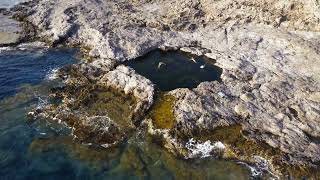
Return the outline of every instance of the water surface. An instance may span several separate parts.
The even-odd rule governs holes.
[[[177,88],[194,88],[198,86],[201,82],[208,81],[219,81],[222,79],[220,77],[223,70],[213,64],[213,60],[211,60],[202,56],[193,56],[189,54],[178,51],[167,51],[155,50],[142,57],[126,62],[125,64],[133,68],[140,74],[146,77],[156,84],[160,90],[164,91],[168,91],[173,90]]]
[[[49,71],[68,64],[74,63],[77,60],[73,57],[76,52],[76,49],[52,49],[44,50],[46,49],[38,50],[14,50],[4,51],[0,53],[0,99],[15,94],[19,89],[22,84],[28,84],[32,85],[39,84],[45,78]]]

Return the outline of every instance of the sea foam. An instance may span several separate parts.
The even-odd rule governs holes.
[[[203,142],[198,142],[192,138],[186,143],[186,147],[189,151],[189,153],[187,157],[185,158],[189,159],[190,158],[194,158],[198,157],[203,158],[211,156],[211,153],[214,152],[220,152],[224,150],[225,149],[225,145],[221,142],[219,141],[215,142],[211,142],[210,140]]]

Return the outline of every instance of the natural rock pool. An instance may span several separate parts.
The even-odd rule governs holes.
[[[194,88],[202,82],[207,81],[221,80],[220,76],[223,70],[213,64],[213,60],[200,56],[194,56],[183,52],[177,51],[167,51],[155,50],[142,57],[136,59],[131,61],[126,62],[125,64],[133,68],[140,74],[151,80],[151,81],[157,85],[160,90],[164,91],[168,91],[173,90],[179,88]]]
[[[88,144],[80,144],[69,135],[70,129],[60,124],[45,120],[31,122],[27,117],[27,113],[31,110],[46,103],[46,98],[51,88],[60,84],[50,79],[52,70],[70,63],[76,63],[76,50],[68,49],[55,49],[43,50],[34,50],[4,51],[0,52],[0,68],[1,72],[0,79],[0,156],[0,177],[7,179],[110,179],[223,179],[249,179],[250,171],[246,166],[230,161],[219,160],[211,158],[186,160],[177,158],[162,148],[148,136],[139,131],[135,133],[119,146],[107,149]],[[181,57],[181,53],[176,56]]]

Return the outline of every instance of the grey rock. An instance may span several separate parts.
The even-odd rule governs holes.
[[[217,82],[204,82],[206,83],[201,83],[198,87],[192,90],[186,89],[179,89],[171,91],[170,94],[176,96],[176,101],[174,111],[176,118],[176,129],[180,132],[182,132],[186,135],[193,135],[198,133],[203,130],[213,130],[217,127],[226,126],[232,125],[239,121],[236,113],[234,112],[233,107],[236,106],[239,100],[231,95],[231,93],[226,86]],[[224,97],[219,96],[219,92],[224,92]]]

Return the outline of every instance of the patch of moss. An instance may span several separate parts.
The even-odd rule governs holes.
[[[148,115],[152,120],[155,127],[159,129],[172,129],[175,124],[175,119],[173,109],[175,99],[172,95],[164,94],[160,94],[158,98],[156,100],[154,104],[151,108],[151,110]]]
[[[109,89],[95,89],[87,93],[91,96],[87,96],[84,100],[83,108],[85,109],[88,114],[93,115],[103,115],[107,114],[112,120],[122,127],[131,127],[133,126],[132,122],[133,112],[136,105],[136,101],[134,97],[127,95],[129,96],[127,96],[122,93],[112,89],[108,88]]]

